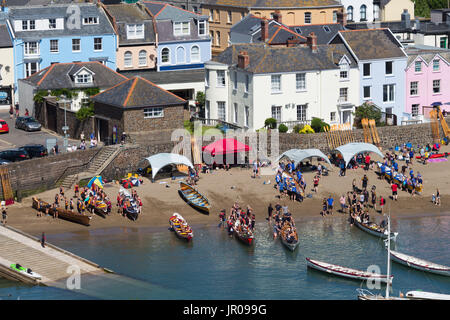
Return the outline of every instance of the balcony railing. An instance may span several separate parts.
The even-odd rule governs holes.
[[[289,130],[293,129],[296,125],[311,125],[311,120],[294,120],[292,121],[277,121],[277,127],[281,124],[283,124],[287,126]]]
[[[204,125],[211,126],[215,126],[220,125],[226,127],[230,129],[236,130],[240,130],[244,129],[244,128],[236,124],[227,122],[219,119],[211,119],[196,117],[192,117],[191,120],[194,121],[199,121]]]

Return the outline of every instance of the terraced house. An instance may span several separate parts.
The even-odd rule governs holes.
[[[356,60],[344,44],[318,45],[315,34],[310,34],[307,38],[308,46],[281,47],[262,44],[240,44],[232,45],[206,65],[206,118],[228,122],[248,130],[256,130],[262,128],[267,118],[275,118],[279,124],[283,123],[291,129],[297,124],[308,124],[314,116],[332,124],[353,123],[352,113],[359,101],[359,74]]]
[[[116,34],[103,9],[98,5],[90,3],[77,3],[75,8],[69,4],[35,5],[29,5],[22,7],[10,7],[8,23],[13,39],[15,71],[15,84],[20,79],[28,77],[34,73],[55,63],[62,63],[88,61],[99,61],[115,71],[116,65]]]
[[[250,13],[257,17],[269,19],[273,18],[276,13],[282,18],[284,24],[289,25],[318,24],[334,23],[338,21],[339,15],[343,15],[343,6],[338,0],[282,0],[278,1],[262,0],[204,0],[202,7],[202,13],[209,16],[210,26],[210,32],[213,45],[212,49],[213,55],[221,52],[229,46],[230,42],[230,30],[232,26],[243,19],[246,15]]]

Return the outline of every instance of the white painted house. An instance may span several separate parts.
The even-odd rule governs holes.
[[[344,11],[346,14],[347,21],[352,22],[371,22],[380,19],[380,8],[378,4],[374,5],[374,0],[340,0],[344,8]]]
[[[290,128],[297,124],[307,124],[315,117],[322,119],[329,124],[353,123],[352,114],[359,101],[359,73],[357,64],[352,55],[344,45],[317,45],[316,35],[312,34],[308,37],[308,46],[284,47],[273,47],[262,44],[239,44],[231,46],[212,61],[205,63],[206,73],[206,118],[217,119],[235,124],[250,130],[262,129],[267,118],[275,118],[278,123],[284,123]]]

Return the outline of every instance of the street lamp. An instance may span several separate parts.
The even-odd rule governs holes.
[[[67,151],[68,143],[68,136],[67,132],[69,129],[68,125],[67,127],[66,107],[66,103],[71,101],[67,99],[65,95],[61,95],[61,101],[64,105],[64,126],[62,127],[63,133],[64,131],[64,136],[63,149]]]

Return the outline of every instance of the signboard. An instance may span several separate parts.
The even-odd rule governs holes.
[[[48,153],[50,154],[52,149],[56,144],[57,143],[57,139],[55,138],[47,138],[46,141],[46,145]]]

